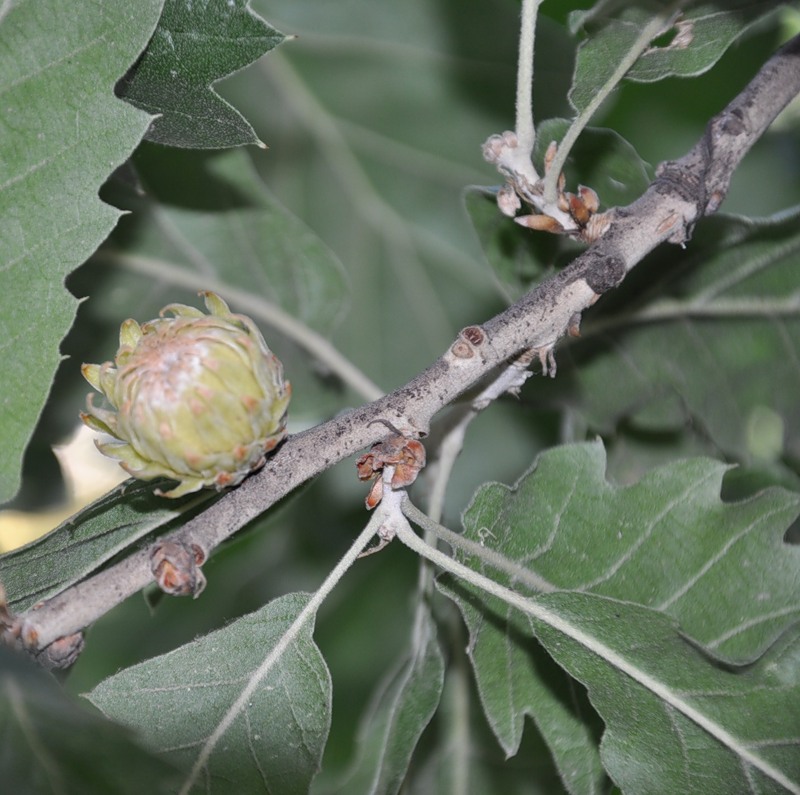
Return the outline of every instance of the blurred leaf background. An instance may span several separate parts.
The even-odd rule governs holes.
[[[70,436],[88,387],[79,375],[79,363],[109,360],[115,351],[118,325],[128,315],[145,321],[171,300],[196,304],[196,291],[217,280],[275,302],[324,334],[384,391],[398,387],[435,359],[461,328],[501,311],[515,289],[481,247],[497,234],[508,236],[511,249],[531,246],[525,230],[473,227],[475,195],[467,186],[495,186],[498,174],[481,160],[480,145],[489,135],[512,127],[519,3],[512,1],[410,0],[406,3],[279,1],[254,0],[252,8],[289,39],[252,66],[215,87],[250,123],[267,150],[180,152],[144,142],[134,157],[135,172],[123,167],[106,185],[103,195],[117,206],[142,210],[123,219],[99,253],[67,278],[67,287],[82,302],[75,324],[60,348],[65,358],[25,459],[25,484],[13,507],[38,511],[60,505],[67,497],[51,447]],[[290,591],[313,590],[364,523],[363,490],[347,461],[292,496],[217,553],[205,568],[210,582],[200,602],[162,600],[154,622],[149,602],[137,595],[97,623],[66,687],[81,693],[120,667],[162,653]],[[725,450],[680,412],[668,423],[632,423],[632,411],[592,413],[571,398],[570,362],[583,354],[559,348],[560,377],[553,383],[532,378],[519,401],[503,400],[474,422],[449,490],[444,522],[455,528],[472,492],[487,480],[513,483],[545,446],[604,433],[610,478],[632,483],[655,464],[697,452],[738,457],[748,465],[725,479],[732,495],[747,494],[764,482],[797,483],[792,465],[773,451],[764,458],[735,446]],[[336,778],[354,751],[352,728],[374,687],[401,654],[411,629],[416,557],[397,544],[359,563],[319,613],[315,635],[334,682],[331,737],[326,749],[325,776]],[[639,153],[625,164],[640,175],[662,160],[679,156],[699,138],[706,121],[736,95],[787,34],[774,24],[761,24],[731,47],[712,71],[694,80],[669,79],[653,84],[626,84],[605,104],[592,124],[613,129]],[[736,174],[724,211],[762,217],[800,202],[797,117],[788,114],[754,149]],[[258,324],[283,361],[295,388],[290,431],[309,426],[365,399],[270,326],[267,306]],[[568,97],[576,46],[564,25],[575,4],[551,0],[543,5],[536,46],[535,114],[539,120],[570,116]],[[567,165],[568,184],[592,183],[591,154]],[[684,255],[672,248],[658,253],[648,273],[670,267]],[[191,251],[191,241],[205,237],[216,257],[203,260]],[[548,251],[532,279],[559,263],[562,252]],[[208,213],[230,212],[228,226],[210,227]],[[650,352],[653,368],[671,352],[663,342]],[[608,375],[609,360],[591,351],[585,355]],[[778,392],[790,383],[778,372],[771,387]],[[645,275],[630,290],[647,287]],[[603,380],[590,389],[603,394]]]

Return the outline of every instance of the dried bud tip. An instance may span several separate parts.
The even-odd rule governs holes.
[[[503,214],[509,217],[514,217],[516,213],[521,207],[521,201],[515,190],[509,185],[505,185],[498,190],[496,198],[498,207]]]
[[[542,375],[554,378],[556,377],[557,368],[553,345],[548,347],[537,349],[538,356],[542,369]]]
[[[569,205],[569,210],[570,214],[579,226],[583,227],[587,224],[591,216],[591,214],[581,198],[571,193],[566,194]]]
[[[514,221],[520,225],[530,229],[558,234],[564,233],[564,228],[556,219],[546,215],[537,214],[515,217]]]
[[[365,505],[368,510],[372,510],[379,504],[382,499],[383,493],[383,481],[379,478],[374,481],[365,500]]]
[[[601,238],[610,227],[614,216],[613,208],[605,213],[592,215],[585,227],[580,234],[580,238],[586,243],[591,244]]]
[[[558,147],[557,142],[554,140],[549,144],[545,153],[544,160],[544,170],[546,175],[549,171],[550,167],[557,153],[557,149]]]
[[[592,188],[582,185],[578,185],[578,194],[583,202],[587,210],[591,213],[597,212],[600,204],[598,195]]]

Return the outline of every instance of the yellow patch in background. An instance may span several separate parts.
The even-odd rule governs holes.
[[[0,511],[0,552],[6,552],[35,540],[56,527],[63,521],[128,477],[118,464],[102,455],[96,448],[93,441],[97,434],[81,424],[67,442],[53,448],[60,465],[69,497],[62,507],[39,512],[25,512],[13,510]]]

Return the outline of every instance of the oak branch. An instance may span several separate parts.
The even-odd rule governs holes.
[[[681,159],[661,164],[649,189],[630,206],[615,209],[610,229],[566,268],[501,313],[481,325],[469,326],[429,368],[392,393],[297,435],[291,436],[259,471],[169,536],[168,542],[186,550],[196,550],[200,558],[299,485],[338,462],[385,438],[391,426],[412,439],[425,436],[435,415],[492,372],[527,351],[537,351],[545,362],[560,338],[574,328],[582,313],[607,291],[615,289],[644,256],[665,241],[682,244],[690,239],[693,226],[704,216],[716,212],[726,196],[731,177],[742,158],[779,113],[800,90],[800,37],[796,37],[779,50],[730,104],[710,121],[701,140]],[[53,644],[56,665],[59,648],[114,606],[153,581],[153,554],[166,540],[159,540],[15,618],[13,629],[15,641],[37,655]]]

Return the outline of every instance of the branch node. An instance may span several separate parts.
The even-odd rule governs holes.
[[[486,332],[480,326],[474,325],[465,328],[460,331],[457,339],[453,344],[450,349],[451,354],[457,359],[465,360],[473,358],[485,344],[487,340]]]
[[[150,554],[150,564],[154,579],[163,592],[175,596],[191,595],[196,599],[205,588],[206,579],[200,568],[207,558],[207,552],[197,544],[189,544],[176,540],[159,542],[154,546]]]
[[[369,452],[361,456],[356,463],[358,478],[363,481],[374,480],[365,502],[367,509],[371,510],[381,502],[386,488],[395,489],[405,488],[414,482],[420,470],[425,466],[426,460],[425,449],[421,442],[396,434],[372,446]]]
[[[396,531],[390,524],[382,524],[377,531],[377,543],[366,547],[358,556],[359,559],[375,554],[383,550],[396,536]]]
[[[37,662],[49,670],[62,670],[70,667],[76,662],[84,647],[85,643],[83,632],[78,632],[71,635],[59,638],[34,655]]]
[[[621,257],[607,256],[587,269],[584,278],[589,286],[598,296],[618,286],[622,281],[626,273],[625,264]]]

